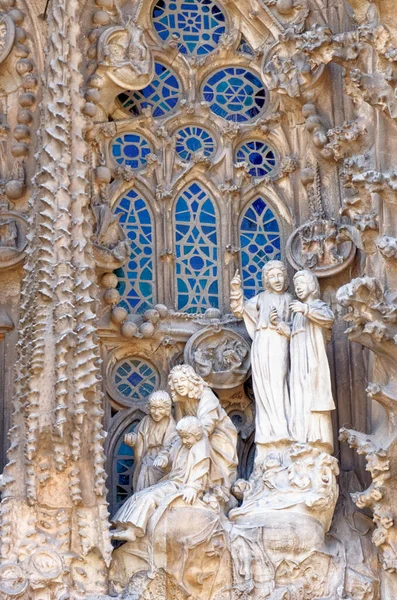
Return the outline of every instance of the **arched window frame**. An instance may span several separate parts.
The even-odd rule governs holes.
[[[160,220],[156,216],[155,202],[151,192],[147,187],[143,185],[141,180],[133,185],[127,181],[120,181],[113,189],[110,204],[113,212],[123,197],[131,190],[138,194],[145,202],[151,218],[153,240],[152,244],[153,270],[153,280],[152,284],[153,294],[153,305],[164,300],[159,295],[159,290],[162,290],[163,284],[161,270],[158,265],[159,261],[159,248],[161,246],[163,235],[163,228]],[[128,260],[123,267],[125,270],[128,265]],[[134,313],[130,310],[129,312]]]
[[[219,286],[218,290],[219,298],[219,308],[222,309],[225,300],[224,291],[226,289],[224,285],[224,279],[222,271],[222,266],[225,243],[224,242],[224,230],[223,232],[224,214],[225,208],[217,190],[212,182],[202,176],[202,172],[199,176],[197,172],[194,168],[189,177],[184,179],[175,190],[172,205],[170,209],[170,218],[167,224],[168,235],[174,255],[176,257],[175,234],[175,210],[177,202],[181,194],[193,183],[197,183],[210,197],[214,207],[216,219],[218,256],[217,258],[218,278]],[[176,266],[175,258],[172,265],[172,272],[171,276],[173,295],[173,303],[176,310],[177,308],[177,289]]]
[[[280,259],[285,261],[285,247],[288,237],[292,230],[292,216],[289,209],[282,198],[262,182],[250,191],[245,197],[240,207],[239,216],[235,233],[238,247],[240,247],[240,232],[243,219],[248,208],[255,199],[261,197],[269,206],[278,222],[280,235]],[[242,272],[242,253],[240,248],[238,266],[241,274]]]
[[[114,514],[117,506],[117,491],[118,479],[116,471],[116,459],[117,461],[116,449],[122,437],[125,433],[136,421],[137,425],[147,413],[143,409],[131,408],[118,412],[113,419],[107,436],[105,442],[105,454],[107,458],[106,465],[106,470],[108,474],[108,479],[107,483],[108,491],[108,499],[111,516]],[[133,477],[133,470],[130,476]]]

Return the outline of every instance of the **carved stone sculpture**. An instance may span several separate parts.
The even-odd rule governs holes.
[[[309,442],[325,447],[330,453],[333,448],[333,437],[330,411],[336,409],[332,396],[330,373],[325,347],[327,333],[331,332],[334,316],[328,305],[319,298],[320,292],[317,278],[309,271],[298,271],[294,277],[294,285],[298,299],[291,302],[291,311],[293,315],[291,337],[291,349],[290,398],[291,402],[290,427],[293,438],[300,442]]]
[[[231,283],[231,307],[235,316],[243,318],[250,336],[253,340],[251,355],[253,382],[256,405],[256,419],[255,440],[258,447],[276,442],[290,439],[288,424],[288,410],[289,404],[288,381],[289,343],[290,333],[290,308],[291,296],[286,292],[288,281],[284,264],[279,261],[270,261],[262,268],[264,292],[244,303],[241,281],[238,271]]]
[[[134,459],[135,467],[133,481],[134,492],[138,492],[157,483],[165,474],[164,468],[168,465],[168,454],[172,445],[176,439],[175,422],[171,414],[171,399],[167,392],[159,391],[151,394],[148,401],[149,414],[143,418],[135,432],[126,434],[123,441],[134,449]]]
[[[212,484],[216,481],[222,499],[228,499],[230,488],[236,477],[237,459],[236,451],[237,439],[237,433],[233,424],[220,404],[218,399],[202,378],[188,365],[181,365],[173,368],[169,377],[169,385],[173,401],[176,405],[175,413],[178,421],[183,416],[196,416],[200,421],[209,440],[211,449],[211,478]]]

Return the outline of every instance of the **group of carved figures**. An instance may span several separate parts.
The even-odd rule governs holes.
[[[176,423],[171,413],[172,405],[171,397],[164,391],[154,392],[149,399],[149,413],[140,423],[137,431],[126,435],[125,442],[134,448],[135,461],[134,486],[135,493],[125,503],[112,519],[117,528],[113,532],[113,538],[134,542],[138,537],[145,537],[149,520],[156,511],[159,518],[175,499],[180,498],[188,504],[193,504],[211,489],[220,503],[228,503],[231,485],[235,481],[237,466],[237,432],[232,422],[220,404],[218,399],[202,378],[188,365],[174,367],[169,376],[169,385],[175,408]]]
[[[231,307],[234,315],[243,319],[252,341],[251,360],[256,409],[255,438],[258,456],[268,444],[292,441],[315,444],[330,452],[334,446],[330,411],[335,408],[332,396],[330,375],[326,352],[326,342],[334,321],[334,316],[329,306],[319,298],[320,290],[317,278],[309,271],[303,270],[296,273],[293,280],[297,299],[293,299],[287,291],[288,281],[285,265],[279,261],[269,261],[264,267],[262,272],[264,291],[244,303],[240,277],[238,271],[231,283]]]
[[[264,291],[245,303],[238,271],[231,283],[231,305],[234,315],[244,319],[248,332],[252,339],[252,372],[256,405],[256,464],[264,466],[266,456],[276,448],[288,448],[297,443],[311,445],[321,451],[332,452],[332,430],[330,412],[334,407],[331,391],[330,377],[325,348],[327,334],[331,329],[334,318],[332,311],[319,297],[319,285],[316,277],[308,271],[298,271],[293,280],[298,299],[294,299],[286,290],[288,286],[286,268],[281,261],[270,261],[263,268]],[[135,470],[133,482],[134,494],[126,501],[113,518],[115,539],[133,542],[146,536],[150,518],[158,521],[172,503],[179,498],[188,505],[194,505],[197,501],[217,505],[224,513],[236,503],[230,494],[237,472],[237,431],[209,385],[188,365],[180,365],[173,368],[169,376],[170,395],[165,391],[154,392],[149,399],[149,414],[141,421],[136,432],[127,434],[124,442],[134,448]]]

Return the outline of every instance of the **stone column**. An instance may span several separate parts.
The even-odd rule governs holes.
[[[82,4],[77,0],[53,0],[47,7],[48,40],[42,91],[42,109],[37,170],[30,205],[30,230],[22,289],[20,329],[12,428],[10,432],[11,445],[3,478],[4,488],[1,509],[1,542],[0,591],[11,596],[26,591],[26,598],[73,598],[75,593],[106,593],[107,569],[111,554],[106,497],[102,421],[102,393],[100,389],[99,353],[96,331],[96,284],[91,239],[92,231],[89,201],[89,164],[86,157],[84,102],[82,95],[81,53],[78,47],[79,26]]]

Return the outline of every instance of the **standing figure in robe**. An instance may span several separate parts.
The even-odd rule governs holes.
[[[167,464],[167,456],[172,445],[178,438],[175,422],[171,414],[172,402],[168,392],[160,390],[152,393],[148,400],[148,413],[139,424],[136,432],[126,434],[123,439],[126,444],[134,449],[134,458],[135,468],[133,478],[133,492],[138,492],[158,482],[166,474],[162,466]]]
[[[287,291],[288,281],[285,265],[281,261],[273,260],[266,263],[262,270],[263,291],[248,301],[244,302],[241,278],[237,271],[231,283],[231,293],[230,302],[233,315],[244,320],[248,333],[253,341],[251,351],[252,374],[256,408],[255,433],[255,441],[257,445],[257,457],[261,460],[263,445],[291,439],[288,424],[289,403],[288,380],[289,359],[290,317],[289,307],[292,297]]]
[[[176,429],[180,438],[172,447],[168,457],[168,465],[169,473],[160,481],[152,486],[132,495],[123,505],[112,519],[112,523],[117,527],[112,532],[112,537],[119,540],[134,541],[138,537],[146,536],[148,522],[159,508],[162,515],[174,499],[181,497],[188,504],[192,504],[208,489],[210,482],[210,452],[209,443],[199,420],[195,417],[185,417],[178,422]]]
[[[299,442],[321,443],[328,452],[332,452],[333,446],[333,438],[331,416],[330,411],[336,409],[332,395],[330,373],[326,350],[327,334],[330,334],[334,320],[334,315],[330,307],[319,298],[320,294],[319,284],[316,276],[309,271],[302,270],[297,272],[294,277],[294,286],[298,300],[292,300],[290,307],[293,314],[290,351],[291,355],[290,390],[291,408],[290,428],[294,439]]]
[[[217,486],[225,500],[229,497],[231,485],[235,482],[238,461],[237,456],[237,430],[225,411],[221,406],[217,397],[212,391],[206,382],[188,365],[178,365],[171,370],[169,377],[169,383],[172,399],[175,404],[175,413],[177,421],[183,416],[194,416],[198,418],[210,443],[211,455],[211,483]]]

